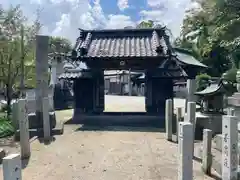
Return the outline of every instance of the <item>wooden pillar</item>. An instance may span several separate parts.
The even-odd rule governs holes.
[[[101,71],[96,72],[95,75],[93,88],[95,89],[93,91],[94,95],[93,93],[94,99],[94,111],[100,113],[104,111],[104,103],[105,99],[104,94],[105,96],[104,89],[105,91],[104,84],[104,71],[101,70]]]
[[[145,96],[146,112],[150,112],[151,114],[152,110],[152,100],[153,102],[152,97],[152,79],[151,75],[147,70],[145,73],[145,94],[144,92]]]

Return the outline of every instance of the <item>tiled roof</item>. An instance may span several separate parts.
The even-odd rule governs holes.
[[[155,57],[161,55],[166,55],[168,49],[164,38],[165,32],[163,28],[157,29],[128,29],[120,30],[122,29],[112,30],[94,30],[90,31],[84,30],[80,30],[80,35],[76,42],[75,49],[77,51],[79,58],[84,57]]]
[[[87,72],[73,71],[65,71],[65,72],[61,74],[58,78],[61,79],[73,79],[83,77],[89,78],[90,76],[91,78],[91,74]]]
[[[198,92],[195,92],[195,95],[210,95],[220,91],[222,87],[222,84],[218,83],[213,83],[215,84],[209,84],[211,85],[207,87],[203,90]]]

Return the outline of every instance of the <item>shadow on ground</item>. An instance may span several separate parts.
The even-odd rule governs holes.
[[[75,131],[114,131],[131,132],[165,132],[165,130],[160,128],[148,127],[139,127],[135,126],[137,127],[121,126],[102,126],[86,125],[82,125],[82,126],[76,129]]]
[[[26,159],[22,159],[21,163],[22,161],[22,169],[24,169],[28,166],[30,159],[30,157]]]

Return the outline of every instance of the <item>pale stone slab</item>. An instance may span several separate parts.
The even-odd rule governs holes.
[[[38,117],[42,117],[43,108],[42,105],[42,100],[44,97],[48,97],[49,90],[48,85],[48,55],[49,37],[47,36],[43,36],[37,35],[36,38],[36,82],[37,80],[36,89],[36,104],[37,104],[36,108],[36,112],[40,113]]]
[[[191,123],[187,122],[180,122],[179,125],[179,130],[178,149],[179,158],[178,171],[178,180],[192,180],[193,178],[193,160],[192,162],[193,155],[192,157],[193,148],[192,144],[193,138],[192,131],[193,133],[193,126]]]
[[[29,158],[30,156],[30,150],[29,133],[29,124],[27,110],[26,104],[26,100],[24,99],[19,99],[18,104],[18,113],[19,123],[20,137],[21,153],[21,157],[24,158]]]
[[[22,175],[21,168],[22,170],[21,163],[21,158],[19,154],[12,154],[4,158],[3,159],[3,179],[6,180],[22,180]]]
[[[203,144],[202,161],[202,168],[204,172],[204,173],[209,175],[211,174],[212,158],[211,150],[212,146],[212,131],[208,129],[204,129],[203,134]]]
[[[173,118],[172,120],[173,116],[173,103],[172,99],[167,99],[166,102],[165,118],[166,124],[166,139],[170,141],[172,140],[172,124],[173,120],[172,122]]]
[[[182,116],[182,108],[178,107],[176,113],[176,136],[177,136],[176,140],[178,143],[178,137],[179,125],[180,120],[181,122]]]
[[[13,125],[15,130],[17,130],[19,126],[19,124],[18,120],[19,122],[18,117],[18,101],[17,101],[13,103],[12,106],[12,119]]]
[[[222,127],[223,138],[222,141],[222,179],[227,180],[237,180],[238,172],[238,132],[237,130],[238,120],[236,116],[223,116]]]
[[[188,102],[187,115],[185,121],[191,123],[193,126],[193,133],[192,131],[193,135],[193,139],[192,143],[193,149],[192,147],[193,151],[193,155],[194,153],[194,146],[195,134],[196,118],[196,103],[194,102]]]
[[[188,79],[187,82],[187,99],[185,105],[185,112],[187,112],[187,107],[188,109],[187,104],[189,102],[195,102],[196,100],[196,98],[194,94],[196,91],[196,80],[194,79]]]

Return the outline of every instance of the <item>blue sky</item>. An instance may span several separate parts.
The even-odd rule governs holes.
[[[70,39],[74,41],[78,34],[78,28],[87,29],[99,29],[106,28],[108,29],[123,28],[127,26],[134,26],[142,20],[153,20],[158,23],[165,25],[172,30],[174,37],[179,35],[182,22],[186,10],[197,5],[190,0],[1,0],[4,7],[11,5],[21,4],[25,15],[31,20],[36,19],[36,10],[40,8],[40,20],[43,25],[41,32],[43,34],[57,36],[62,36]]]

